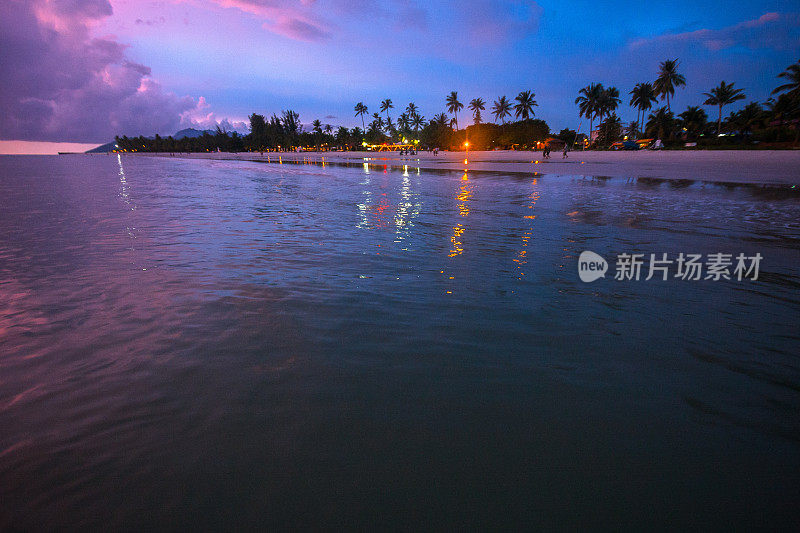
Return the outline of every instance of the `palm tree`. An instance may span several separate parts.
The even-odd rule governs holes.
[[[408,114],[404,112],[398,116],[397,124],[401,131],[410,129],[410,119]]]
[[[610,145],[615,142],[618,141],[622,134],[622,124],[620,119],[616,113],[611,113],[599,126],[598,143],[605,145]]]
[[[695,106],[689,106],[684,112],[678,115],[681,119],[682,127],[685,129],[688,136],[695,136],[701,133],[705,129],[708,117],[705,111],[699,107]]]
[[[336,141],[341,145],[348,144],[348,138],[350,134],[347,128],[341,125],[337,130],[335,137]]]
[[[463,109],[464,105],[458,100],[458,96],[457,91],[453,91],[446,97],[447,108],[449,112],[454,114],[455,122],[455,129],[458,130],[457,112]]]
[[[481,111],[485,110],[485,101],[481,98],[475,98],[470,101],[469,107],[473,112],[474,124],[480,124],[482,120],[481,115]]]
[[[381,112],[385,112],[387,116],[387,120],[389,120],[389,116],[388,111],[393,108],[394,108],[392,101],[392,100],[387,98],[382,101],[380,105],[380,110]]]
[[[532,91],[522,91],[515,99],[518,103],[514,106],[516,119],[517,118],[527,119],[534,114],[533,111],[533,107],[539,105],[534,98],[536,94]]]
[[[641,123],[645,115],[646,111],[652,108],[652,104],[657,102],[657,100],[653,86],[648,82],[638,83],[630,93],[631,95],[630,105],[637,108],[637,122]],[[640,112],[642,118],[640,121]]]
[[[431,124],[442,126],[447,126],[451,123],[451,119],[449,119],[445,113],[440,113],[433,116]]]
[[[373,119],[372,124],[377,128],[375,129],[380,130],[384,127],[384,122],[381,116],[376,112],[377,113],[373,113],[372,117]]]
[[[492,112],[495,117],[495,122],[500,119],[504,125],[505,117],[512,115],[511,114],[512,104],[508,101],[506,96],[502,96],[499,100],[495,101],[492,108]]]
[[[412,102],[407,105],[406,110],[405,110],[409,117],[413,117],[416,114],[418,114],[418,109],[416,105]]]
[[[589,137],[591,138],[594,118],[599,114],[601,101],[605,90],[602,84],[596,83],[592,83],[588,86],[583,88],[579,91],[579,95],[574,102],[579,105],[579,116],[588,118],[590,120]]]
[[[420,115],[416,110],[411,118],[411,124],[413,127],[415,132],[415,136],[419,136],[419,129],[424,126],[424,116]]]
[[[800,60],[794,64],[790,65],[786,70],[778,75],[778,77],[787,79],[789,82],[779,86],[772,91],[772,94],[785,93],[796,102],[800,102]]]
[[[368,112],[368,108],[367,107],[363,102],[360,102],[356,104],[354,108],[355,112],[355,116],[359,116],[360,115],[362,119],[362,130],[366,129],[365,128],[364,121],[364,115]]]
[[[331,135],[331,134],[333,130],[333,126],[329,124],[327,124],[324,126],[324,130],[326,134]]]
[[[703,94],[708,97],[703,105],[716,105],[719,109],[719,114],[717,132],[718,136],[721,130],[722,114],[722,108],[726,105],[746,98],[743,89],[734,89],[734,83],[727,84],[723,80],[719,86],[714,88],[708,93]]]
[[[732,126],[736,128],[741,134],[746,135],[750,134],[754,130],[764,125],[766,115],[760,104],[756,102],[751,102],[739,111],[731,114],[732,120],[728,119]]]
[[[312,130],[315,134],[316,144],[318,150],[319,148],[320,140],[320,136],[322,133],[322,125],[320,119],[315,119],[312,123]]]
[[[660,96],[663,101],[666,97],[667,105],[667,111],[671,111],[669,97],[674,94],[676,87],[686,85],[685,77],[677,72],[678,63],[678,59],[663,61],[660,65],[658,76],[655,81],[654,86],[657,96]]]
[[[619,91],[616,87],[610,87],[602,91],[598,104],[598,113],[601,120],[605,116],[609,116],[614,113],[620,102]]]
[[[652,135],[660,139],[668,137],[671,135],[675,127],[674,115],[663,106],[653,113],[649,115],[646,130],[648,135]]]

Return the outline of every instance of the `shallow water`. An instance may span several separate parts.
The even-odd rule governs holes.
[[[743,187],[562,176],[420,171],[412,167],[289,165],[116,156],[0,157],[0,529],[102,528],[365,527],[515,526],[637,528],[647,527],[791,527],[799,518],[797,488],[800,484],[800,201],[796,195]],[[577,279],[577,256],[586,249],[612,260],[618,253],[759,253],[764,257],[758,281],[615,281],[612,274],[589,285]]]

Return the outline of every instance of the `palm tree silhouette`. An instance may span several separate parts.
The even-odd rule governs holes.
[[[458,100],[458,96],[457,91],[452,91],[448,96],[446,100],[447,106],[448,111],[454,114],[455,120],[455,129],[458,130],[457,112],[463,109],[464,105]]]
[[[410,119],[408,114],[404,112],[398,116],[397,124],[401,131],[410,129]]]
[[[473,112],[474,124],[480,124],[482,120],[481,115],[481,111],[485,110],[485,101],[481,98],[475,98],[470,101],[469,107]]]
[[[675,126],[675,121],[672,113],[662,106],[649,115],[647,124],[646,125],[646,130],[658,138],[664,138],[670,136]]]
[[[315,119],[312,123],[312,130],[315,134],[316,144],[317,151],[319,149],[320,141],[320,136],[322,132],[322,125],[320,119]]]
[[[590,121],[589,136],[591,137],[593,126],[593,121],[600,112],[601,101],[605,90],[602,84],[597,83],[593,83],[588,86],[583,88],[579,91],[579,95],[574,102],[579,105],[579,116],[588,118]]]
[[[533,111],[533,107],[539,105],[534,98],[536,94],[531,91],[522,91],[515,99],[518,103],[514,106],[516,119],[517,118],[527,119],[534,114]]]
[[[763,127],[766,117],[763,109],[758,102],[751,102],[739,111],[731,114],[735,125],[741,134],[750,134],[755,128]]]
[[[671,111],[670,104],[670,96],[674,94],[676,87],[686,85],[685,77],[677,72],[678,59],[673,60],[665,60],[660,65],[659,74],[655,81],[654,86],[657,96],[660,96],[663,101],[666,97],[667,105],[667,111]]]
[[[431,121],[433,125],[434,124],[441,126],[447,126],[451,124],[452,120],[453,119],[449,119],[445,113],[440,113],[433,116]]]
[[[414,113],[411,117],[411,124],[413,127],[415,132],[415,136],[419,137],[418,136],[420,128],[424,126],[424,116],[420,115],[416,110],[416,105],[414,108]]]
[[[505,117],[510,116],[512,107],[506,96],[501,96],[499,100],[496,100],[493,104],[492,108],[492,112],[495,117],[495,121],[500,120],[504,125],[505,121]]]
[[[772,94],[782,93],[786,92],[789,97],[796,102],[800,102],[800,60],[794,64],[790,65],[786,70],[778,74],[778,78],[786,78],[789,82],[779,86],[772,91]]]
[[[608,116],[616,110],[620,102],[619,91],[616,87],[610,87],[603,90],[598,101],[598,111],[601,121],[604,116]]]
[[[388,111],[393,108],[394,108],[392,100],[387,98],[382,101],[380,105],[380,110],[381,112],[385,112],[387,116],[387,120],[389,120],[389,115]]]
[[[726,84],[723,80],[720,85],[712,89],[707,93],[703,93],[707,98],[703,105],[714,105],[718,106],[719,112],[717,134],[721,132],[721,118],[723,106],[746,98],[743,89],[734,89],[734,83]]]
[[[362,130],[366,129],[365,128],[364,120],[364,116],[368,111],[368,107],[362,102],[358,102],[354,108],[355,112],[355,116],[361,116],[362,122]]]
[[[689,106],[684,112],[678,115],[681,119],[682,125],[686,130],[687,134],[692,136],[697,135],[702,132],[706,125],[708,116],[705,111],[699,107],[695,106]]]
[[[630,92],[631,96],[630,105],[637,109],[637,121],[640,125],[643,122],[646,111],[652,108],[652,104],[657,102],[657,100],[653,86],[648,82],[638,83]],[[640,112],[641,114],[641,121],[640,118]]]
[[[377,128],[375,129],[380,130],[384,127],[384,122],[381,116],[376,112],[377,113],[373,113],[372,117],[373,119],[372,124]]]

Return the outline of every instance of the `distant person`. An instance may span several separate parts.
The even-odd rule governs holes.
[[[568,145],[565,143],[562,154],[562,159],[568,158]]]

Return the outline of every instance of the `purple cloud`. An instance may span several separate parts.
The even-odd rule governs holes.
[[[125,46],[109,38],[91,38],[89,29],[92,23],[111,14],[111,7],[107,0],[6,0],[0,4],[0,46],[3,56],[0,66],[0,113],[4,118],[3,138],[21,140],[103,142],[117,134],[135,135],[174,131],[181,124],[182,116],[196,106],[194,99],[165,92],[150,76],[150,68],[125,60]]]
[[[165,18],[163,16],[156,19],[142,19],[140,18],[135,20],[135,25],[142,25],[151,26],[163,24],[165,22]]]
[[[263,26],[266,30],[289,39],[308,42],[317,42],[329,38],[331,34],[329,28],[320,21],[311,11],[315,0],[302,0],[298,2],[287,0],[211,0],[223,8],[237,9],[266,20]]]
[[[319,26],[294,18],[283,18],[277,22],[264,24],[264,28],[272,32],[294,40],[309,42],[316,42],[324,40],[330,37],[330,33]]]
[[[651,45],[700,45],[711,51],[716,51],[737,46],[753,49],[766,48],[777,50],[792,50],[800,47],[800,13],[779,13],[769,12],[756,19],[746,21],[720,29],[701,29],[688,32],[665,34],[650,38],[636,40],[630,43],[631,48],[639,48]]]

